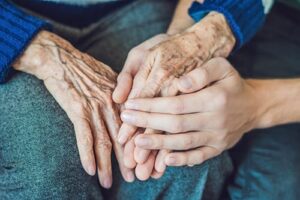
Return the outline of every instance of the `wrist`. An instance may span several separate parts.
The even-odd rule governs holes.
[[[231,52],[235,45],[236,41],[234,36],[223,14],[215,12],[210,12],[209,14],[200,21],[188,29],[187,28],[186,33],[191,33],[191,32],[197,35],[197,37],[202,38],[208,46],[209,54],[213,57],[227,57]]]
[[[300,96],[300,79],[290,79],[282,80],[284,79],[264,80],[252,80],[250,79],[245,81],[254,88],[255,92],[256,99],[257,105],[256,114],[257,118],[255,128],[267,128],[278,125],[296,122],[300,122],[300,104],[298,100]]]
[[[58,74],[60,70],[58,70],[56,66],[62,63],[58,62],[59,53],[58,49],[64,46],[64,48],[69,48],[69,49],[73,48],[71,44],[57,35],[47,31],[40,31],[36,36],[31,42],[24,52],[13,64],[13,68],[20,71],[34,75],[38,78],[43,80],[50,76],[54,74]]]

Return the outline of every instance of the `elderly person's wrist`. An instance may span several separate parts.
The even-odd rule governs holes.
[[[35,75],[37,74],[37,68],[39,68],[43,67],[46,60],[46,58],[43,54],[43,49],[38,46],[42,45],[48,37],[48,35],[53,34],[46,31],[40,31],[34,38],[23,53],[13,64],[13,68],[17,70]]]
[[[78,51],[67,41],[55,34],[47,31],[40,31],[36,36],[31,42],[23,53],[13,64],[14,69],[34,75],[38,78],[44,80],[50,77],[56,76],[56,78],[62,76],[63,72],[62,67],[58,67],[65,63],[62,59],[62,55],[64,52],[70,54],[76,53]]]
[[[227,57],[231,52],[234,47],[236,40],[223,14],[216,12],[211,12],[200,21],[191,27],[186,30],[184,34],[194,33],[197,37],[202,39],[196,42],[200,45],[205,45],[209,51],[208,53],[214,57]]]

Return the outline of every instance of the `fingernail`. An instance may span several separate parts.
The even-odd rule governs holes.
[[[179,81],[180,86],[184,88],[185,89],[190,89],[192,86],[192,82],[190,78],[186,76],[184,76],[180,78]]]
[[[125,103],[125,108],[128,109],[137,109],[137,107],[135,103],[133,102],[135,101],[129,100]]]
[[[131,123],[134,122],[134,116],[128,113],[128,112],[124,112],[121,114],[121,118],[123,122]]]
[[[171,164],[171,166],[176,164],[176,159],[175,158],[170,156],[171,157],[167,157],[166,160],[166,165],[170,166]]]
[[[147,147],[151,146],[152,142],[153,141],[149,138],[145,137],[137,137],[136,140],[136,145],[142,147],[146,147],[149,146]]]
[[[111,187],[112,183],[111,179],[107,178],[105,179],[104,180],[101,184],[104,188],[108,188],[107,189]]]
[[[127,180],[125,181],[129,182],[133,182],[135,180],[135,176],[134,176],[133,172],[128,172],[126,176]]]
[[[87,172],[90,176],[94,176],[95,174],[95,167],[93,165],[89,165],[86,170]]]

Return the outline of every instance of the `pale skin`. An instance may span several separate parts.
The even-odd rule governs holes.
[[[192,70],[201,67],[203,63],[212,58],[218,56],[227,57],[233,48],[235,43],[235,39],[223,15],[213,12],[209,14],[201,21],[190,27],[192,19],[188,18],[187,11],[188,6],[192,1],[180,1],[181,5],[177,10],[173,21],[169,29],[169,34],[159,35],[134,48],[129,54],[124,67],[118,78],[118,83],[113,95],[114,102],[123,103],[128,99],[159,96],[173,96],[180,92],[176,83],[178,78]],[[118,140],[121,144],[125,144],[124,155],[124,164],[130,168],[135,168],[136,177],[142,180],[146,180],[151,176],[157,179],[163,175],[166,166],[163,160],[169,151],[163,150],[158,152],[142,149],[134,145],[134,138],[137,134],[137,127],[127,123],[123,123],[119,131]],[[161,133],[157,131],[148,128],[143,133],[148,134]],[[185,18],[187,19],[184,24],[181,20]]]
[[[300,122],[300,79],[281,79],[271,80],[243,79],[228,61],[223,58],[213,58],[202,67],[194,70],[182,77],[177,83],[182,94],[175,97],[144,98],[128,100],[125,105],[126,109],[122,114],[125,122],[141,127],[151,128],[164,131],[169,134],[152,134],[147,135],[143,134],[139,135],[135,138],[135,145],[144,149],[156,149],[181,150],[181,152],[168,153],[164,160],[165,164],[169,166],[182,166],[187,165],[191,166],[202,163],[207,160],[216,156],[235,145],[249,130],[260,128],[265,128],[288,123]]]

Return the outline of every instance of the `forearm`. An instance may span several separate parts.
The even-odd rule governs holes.
[[[167,33],[170,34],[174,34],[179,33],[183,31],[194,24],[195,23],[188,13],[188,10],[191,5],[193,1],[194,0],[180,0],[177,6],[172,20],[169,26]]]
[[[258,119],[257,123],[256,128],[265,128],[288,123],[300,122],[300,79],[279,79],[275,80],[246,80],[257,92],[257,101],[260,105],[259,106],[257,117]]]

